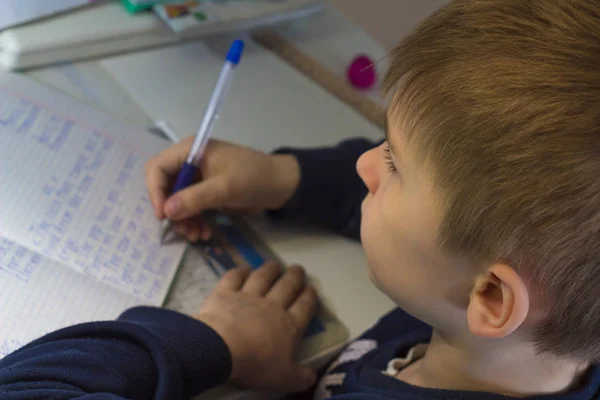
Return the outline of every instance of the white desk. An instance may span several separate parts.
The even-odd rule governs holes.
[[[77,71],[68,66],[30,72],[34,78],[47,82],[111,112],[140,123],[150,123],[149,119],[168,119],[178,132],[194,132],[215,81],[230,37],[222,37],[185,45],[112,58],[81,66]],[[359,136],[382,138],[382,133],[344,104],[328,99],[326,92],[271,54],[250,41],[220,121],[215,127],[215,136],[268,151],[281,145],[308,146],[331,145],[345,138]],[[274,250],[286,261],[303,264],[319,286],[327,304],[348,328],[352,339],[363,332],[381,315],[393,307],[393,303],[373,286],[368,278],[365,259],[359,243],[320,231],[295,230],[258,221],[255,226]],[[354,55],[365,52],[377,60],[384,56],[384,51],[360,29],[335,10],[329,10],[317,17],[285,26],[279,30],[306,52],[341,74]],[[98,79],[107,80],[107,72],[113,83],[97,84]]]

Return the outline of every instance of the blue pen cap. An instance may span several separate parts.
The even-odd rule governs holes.
[[[240,40],[235,40],[232,44],[229,50],[227,55],[226,60],[236,65],[238,64],[240,60],[245,46],[244,41]]]

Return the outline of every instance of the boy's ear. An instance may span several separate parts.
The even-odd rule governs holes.
[[[472,291],[467,312],[467,320],[470,331],[475,335],[490,338],[501,338],[509,335],[517,329],[525,320],[529,312],[529,292],[523,280],[515,270],[506,264],[498,263],[491,266],[486,273],[478,278]]]

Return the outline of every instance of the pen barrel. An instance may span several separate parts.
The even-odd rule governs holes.
[[[186,162],[183,166],[178,175],[177,180],[174,187],[173,193],[177,192],[184,189],[193,184],[194,180],[198,175],[199,169],[194,165]]]
[[[197,133],[188,158],[187,162],[191,164],[198,165],[201,157],[210,139],[213,127],[215,122],[218,118],[218,114],[228,91],[229,91],[236,67],[230,62],[226,62],[222,69],[209,103],[206,108],[201,125]]]

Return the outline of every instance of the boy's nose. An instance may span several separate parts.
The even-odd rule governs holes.
[[[356,168],[359,175],[367,187],[370,193],[375,193],[379,186],[380,181],[378,164],[378,160],[381,160],[381,156],[382,146],[379,146],[362,154],[358,159]]]

